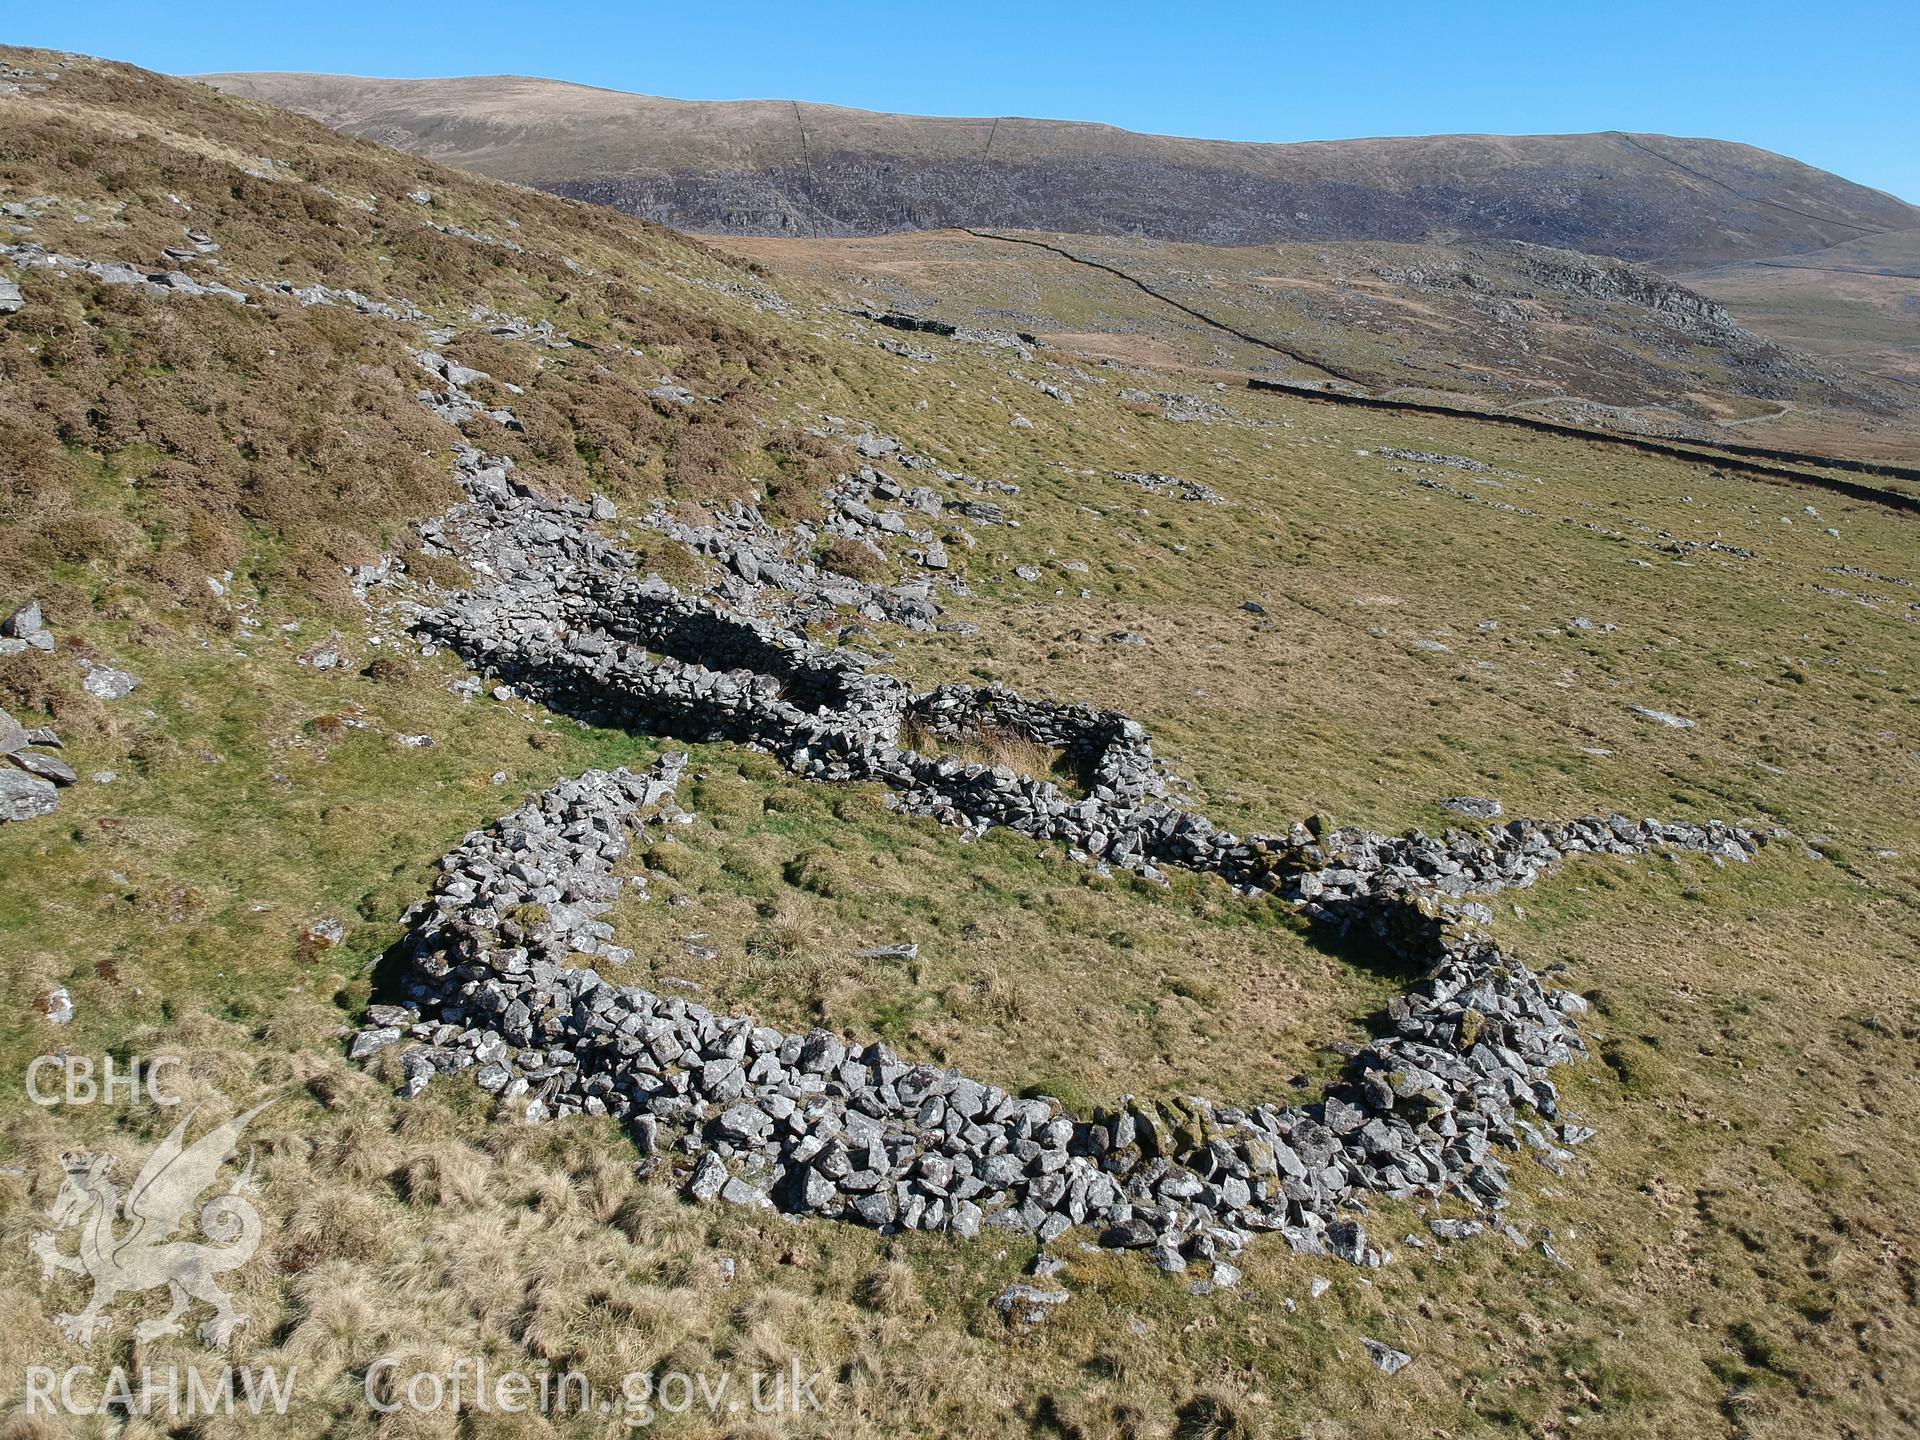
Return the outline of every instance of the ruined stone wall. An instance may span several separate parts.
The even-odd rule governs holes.
[[[589,506],[528,495],[498,463],[473,453],[462,461],[471,503],[451,519],[484,583],[417,617],[419,633],[557,710],[601,723],[755,746],[814,780],[881,782],[905,811],[977,830],[999,824],[1148,876],[1172,867],[1215,875],[1250,897],[1290,905],[1315,926],[1380,945],[1421,972],[1337,1086],[1313,1103],[1229,1105],[1198,1097],[1126,1098],[1084,1117],[821,1030],[797,1036],[609,980],[577,960],[626,955],[599,917],[620,887],[613,867],[671,798],[683,759],[667,758],[647,777],[597,771],[555,787],[445,857],[439,889],[411,915],[405,1005],[373,1008],[358,1054],[412,1037],[402,1068],[413,1093],[439,1072],[472,1069],[482,1087],[545,1114],[605,1113],[623,1120],[646,1151],[677,1150],[692,1194],[906,1230],[1008,1228],[1049,1240],[1081,1224],[1171,1270],[1202,1261],[1230,1279],[1233,1257],[1255,1231],[1278,1231],[1298,1250],[1378,1263],[1350,1207],[1362,1195],[1453,1196],[1483,1209],[1502,1206],[1511,1179],[1503,1154],[1528,1143],[1555,1157],[1591,1133],[1562,1116],[1550,1070],[1580,1054],[1577,995],[1549,989],[1487,934],[1493,913],[1473,897],[1530,885],[1570,855],[1680,849],[1744,861],[1762,842],[1743,830],[1608,817],[1396,837],[1293,825],[1285,836],[1237,837],[1172,804],[1145,729],[1115,712],[1026,698],[1004,687],[943,686],[917,695],[859,655],[635,574],[631,559],[591,530]],[[1084,797],[1006,768],[901,748],[905,720],[942,739],[1006,731],[1065,752],[1091,783]]]
[[[352,1051],[361,1057],[412,1036],[401,1066],[411,1095],[437,1074],[472,1070],[481,1087],[506,1099],[528,1098],[535,1116],[589,1113],[620,1117],[649,1155],[668,1149],[685,1156],[689,1194],[880,1226],[974,1234],[998,1226],[1050,1240],[1084,1224],[1110,1246],[1143,1249],[1164,1270],[1205,1262],[1232,1276],[1231,1259],[1256,1231],[1277,1231],[1297,1250],[1368,1264],[1381,1258],[1347,1210],[1360,1195],[1454,1196],[1482,1209],[1503,1205],[1511,1174],[1500,1154],[1526,1142],[1558,1157],[1592,1133],[1562,1117],[1550,1070],[1583,1052],[1573,1019],[1585,1006],[1572,992],[1550,991],[1484,933],[1485,908],[1455,897],[1529,884],[1574,848],[1632,852],[1673,845],[1746,856],[1758,843],[1740,832],[1588,821],[1560,827],[1513,823],[1488,838],[1389,838],[1349,830],[1289,847],[1285,869],[1313,898],[1293,902],[1319,924],[1368,932],[1397,954],[1423,963],[1423,977],[1388,1009],[1385,1035],[1356,1053],[1343,1080],[1313,1104],[1227,1105],[1195,1096],[1120,1100],[1086,1117],[820,1030],[797,1036],[609,980],[581,959],[625,957],[600,916],[622,886],[614,867],[650,823],[671,812],[684,756],[667,756],[646,776],[597,771],[555,786],[445,857],[434,896],[411,912],[404,1004],[375,1006]]]

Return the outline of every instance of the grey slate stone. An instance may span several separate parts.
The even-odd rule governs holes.
[[[53,756],[30,750],[17,750],[9,757],[15,765],[30,774],[49,781],[60,787],[70,786],[78,782],[77,773],[65,762]]]
[[[1376,1366],[1387,1376],[1395,1375],[1412,1363],[1413,1356],[1374,1339],[1362,1337],[1362,1342]]]
[[[84,690],[98,699],[113,701],[125,698],[140,684],[139,678],[130,673],[110,666],[88,663],[82,682]]]
[[[24,639],[45,629],[41,607],[38,600],[30,600],[17,608],[0,623],[0,634],[8,637]]]
[[[696,1166],[687,1184],[687,1194],[696,1200],[709,1201],[716,1199],[729,1179],[724,1163],[714,1154],[710,1152],[703,1156]]]
[[[17,769],[0,768],[0,821],[19,822],[54,814],[58,805],[55,787],[51,782]]]

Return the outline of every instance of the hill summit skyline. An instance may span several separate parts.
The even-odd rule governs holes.
[[[1238,245],[1320,240],[1377,240],[1418,243],[1514,239],[1676,268],[1809,252],[1869,236],[1920,228],[1920,208],[1785,156],[1726,141],[1615,132],[1546,136],[1438,135],[1272,144],[1147,135],[1090,122],[897,115],[785,100],[681,101],[517,75],[404,81],[283,72],[199,76],[222,91],[294,109],[346,133],[412,151],[440,162],[704,233],[830,237],[981,225]]]

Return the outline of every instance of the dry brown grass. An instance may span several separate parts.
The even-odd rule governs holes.
[[[891,568],[887,560],[874,545],[844,536],[832,536],[820,547],[817,558],[820,565],[826,569],[868,583],[876,583],[888,577]]]
[[[954,755],[966,762],[1003,767],[1017,774],[1053,781],[1069,789],[1078,782],[1063,750],[1045,745],[1007,726],[987,724],[958,739],[942,737],[911,718],[901,728],[901,746],[929,755]]]
[[[341,567],[374,561],[410,520],[449,501],[445,433],[413,399],[424,379],[407,352],[411,328],[367,323],[343,307],[304,307],[256,282],[328,283],[465,317],[471,305],[553,322],[583,340],[644,348],[652,368],[595,364],[584,351],[552,351],[471,335],[452,347],[454,357],[523,388],[521,396],[484,381],[478,393],[516,411],[521,432],[476,419],[466,427],[475,442],[538,468],[546,485],[634,500],[665,495],[701,500],[739,499],[766,484],[772,509],[802,513],[826,452],[810,439],[762,429],[763,379],[790,367],[805,348],[686,295],[668,298],[636,276],[668,256],[692,270],[715,267],[702,249],[639,224],[526,194],[503,215],[499,193],[370,146],[353,145],[292,116],[236,106],[194,86],[147,84],[122,67],[75,65],[45,97],[1,97],[0,193],[61,197],[32,236],[50,248],[152,264],[188,223],[219,237],[218,277],[258,293],[258,304],[183,299],[35,271],[23,277],[30,305],[0,322],[0,594],[42,587],[51,573],[121,578],[121,604],[213,620],[204,577],[251,566],[243,586],[309,592],[337,609],[351,604]],[[430,230],[403,193],[424,182],[435,188],[434,216],[517,237],[517,255]],[[704,398],[691,409],[647,397],[663,368]],[[258,180],[235,170],[233,156],[264,152],[284,163],[285,178]],[[372,214],[338,203],[317,186],[377,199]],[[561,257],[575,251],[597,262],[594,277],[566,268]],[[82,588],[72,582],[48,601],[77,606]],[[89,228],[68,219],[83,208],[104,217]],[[130,111],[150,118],[124,134]]]

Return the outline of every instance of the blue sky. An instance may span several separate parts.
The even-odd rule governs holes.
[[[1780,3],[1554,3],[1298,5],[1272,0],[1249,4],[837,3],[673,3],[336,0],[324,5],[206,0],[156,10],[150,0],[14,7],[0,40],[90,52],[174,73],[272,69],[403,76],[522,73],[681,98],[793,98],[904,112],[1098,120],[1150,132],[1271,141],[1455,132],[1538,133],[1623,129],[1731,139],[1763,146],[1920,202],[1920,3]]]

